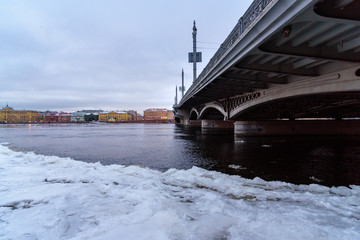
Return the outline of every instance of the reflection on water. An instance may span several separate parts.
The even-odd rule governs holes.
[[[198,129],[183,128],[170,124],[73,124],[45,125],[0,125],[0,142],[8,142],[12,148],[24,151],[33,151],[39,154],[60,156],[88,162],[99,162],[106,164],[138,165],[164,171],[170,168],[187,169],[196,166],[229,174],[236,174],[248,178],[260,177],[266,180],[277,180],[295,183],[317,183],[330,186],[355,184],[360,185],[360,172],[358,168],[360,161],[360,137],[356,136],[348,137],[337,137],[333,136],[319,137],[236,137],[231,133],[202,132]]]
[[[360,171],[357,166],[360,164],[360,136],[323,136],[269,137],[236,137],[231,134],[202,134],[200,130],[180,129],[176,129],[178,133],[187,133],[183,135],[177,134],[179,138],[185,138],[193,142],[197,147],[196,151],[202,158],[210,160],[213,163],[207,167],[213,170],[224,172],[230,174],[236,174],[248,178],[260,177],[266,180],[277,180],[295,183],[317,183],[330,186],[337,185],[341,185],[360,184]]]

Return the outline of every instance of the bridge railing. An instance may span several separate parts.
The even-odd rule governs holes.
[[[273,0],[254,0],[253,2],[241,18],[225,40],[220,46],[220,47],[203,70],[196,79],[186,93],[190,93],[195,87],[199,83],[203,80],[212,68],[217,64],[227,51],[246,30],[261,13]]]

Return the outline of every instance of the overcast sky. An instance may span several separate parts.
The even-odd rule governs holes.
[[[50,110],[74,111],[83,109],[128,110],[132,109],[141,112],[145,109],[154,107],[171,109],[174,102],[175,86],[181,84],[181,68],[185,73],[185,85],[188,90],[192,81],[192,64],[188,63],[187,55],[192,49],[192,33],[193,21],[196,20],[198,46],[203,55],[203,62],[197,65],[199,74],[249,6],[253,0],[184,0],[180,1],[166,0],[56,0],[13,1],[2,1],[0,9],[0,103],[1,107],[7,104],[15,109]]]

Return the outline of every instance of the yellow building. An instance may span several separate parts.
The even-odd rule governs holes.
[[[153,108],[151,109],[146,109],[144,112],[144,120],[170,120],[174,119],[174,115],[173,112],[166,109]]]
[[[0,122],[5,123],[18,123],[31,122],[35,122],[37,121],[38,113],[35,111],[25,111],[27,110],[21,111],[15,110],[7,105],[0,111]]]
[[[99,115],[99,122],[115,122],[126,121],[131,119],[131,115],[125,112],[117,112],[111,111],[113,112],[100,112]]]
[[[174,120],[174,112],[170,110],[168,110],[167,113],[167,119],[172,120]]]

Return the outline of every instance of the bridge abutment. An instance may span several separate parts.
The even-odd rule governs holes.
[[[293,121],[283,120],[274,120],[272,121],[236,121],[234,124],[234,132],[236,136],[259,136],[282,135],[360,135],[360,120],[297,120]]]

